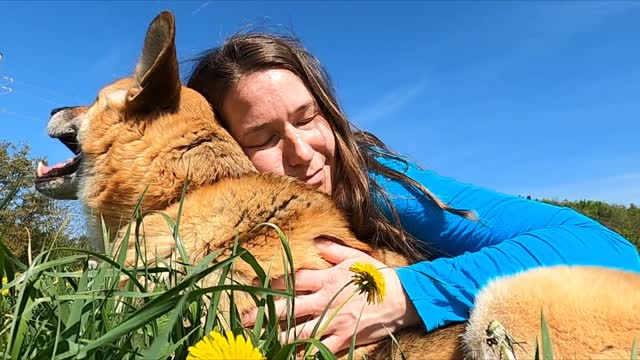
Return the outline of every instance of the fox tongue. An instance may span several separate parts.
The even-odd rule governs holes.
[[[41,173],[39,175],[43,176],[45,175],[54,169],[58,169],[63,167],[70,163],[73,160],[71,159],[64,162],[58,163],[50,167],[46,165],[42,164],[42,165],[39,170],[40,170]]]
[[[77,200],[77,193],[78,187],[76,173],[79,168],[81,160],[81,156],[76,156],[75,158],[50,166],[45,165],[42,161],[38,163],[35,176],[35,188],[41,193],[52,198],[62,200]]]
[[[39,162],[37,166],[37,174],[36,174],[38,178],[55,177],[65,175],[72,172],[76,170],[77,166],[73,166],[76,161],[80,158],[76,157],[54,165],[50,166],[45,165],[43,162]]]

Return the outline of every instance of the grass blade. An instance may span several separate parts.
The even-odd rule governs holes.
[[[165,324],[163,328],[159,334],[155,339],[151,347],[144,356],[145,359],[156,359],[167,358],[165,357],[170,354],[161,354],[161,352],[168,343],[169,338],[171,331],[175,325],[178,320],[181,319],[182,311],[187,298],[188,298],[188,293],[185,293],[180,299],[175,307],[175,310],[171,316],[169,321]]]
[[[553,360],[553,349],[551,339],[549,333],[548,325],[544,315],[543,311],[541,311],[541,332],[542,346],[543,360]]]
[[[71,312],[65,327],[68,329],[74,328],[78,331],[69,335],[68,340],[76,343],[78,333],[82,328],[81,323],[82,311],[85,304],[84,299],[80,298],[76,298],[73,302],[73,306],[71,308]],[[87,290],[88,275],[88,271],[83,271],[81,278],[79,283],[78,292],[83,292]]]

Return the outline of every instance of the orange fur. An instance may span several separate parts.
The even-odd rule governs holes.
[[[145,192],[142,210],[161,210],[175,220],[184,181],[190,179],[181,219],[180,232],[192,263],[212,252],[230,245],[238,232],[243,238],[243,244],[275,278],[283,275],[280,240],[275,232],[267,228],[250,232],[258,223],[271,222],[281,227],[289,239],[296,269],[323,269],[331,265],[320,258],[313,242],[316,237],[326,237],[369,253],[391,266],[407,266],[406,258],[385,249],[373,249],[354,237],[344,216],[327,195],[317,191],[296,180],[271,174],[259,174],[235,141],[218,123],[206,100],[193,90],[181,86],[177,74],[173,15],[164,11],[151,25],[145,41],[143,54],[133,77],[120,80],[102,89],[94,105],[65,110],[70,121],[54,125],[62,127],[78,124],[78,137],[83,151],[79,197],[88,209],[94,235],[103,217],[116,247],[120,246],[123,229],[141,195]],[[557,269],[553,268],[528,272],[497,281],[483,290],[466,332],[464,324],[457,324],[429,333],[417,328],[400,331],[396,335],[407,359],[459,359],[463,357],[461,337],[464,333],[464,348],[468,354],[484,358],[492,358],[483,342],[486,327],[491,320],[499,320],[517,337],[530,340],[538,334],[539,322],[537,309],[543,304],[558,346],[558,357],[575,355],[581,358],[609,353],[611,359],[630,350],[632,331],[638,336],[640,276],[611,270],[588,268]],[[144,218],[144,240],[148,259],[176,257],[175,242],[165,220],[159,215],[150,215]],[[399,353],[389,340],[372,345],[359,347],[357,352],[376,359],[387,359]],[[238,262],[234,269],[234,280],[249,284],[254,274],[246,264]],[[239,310],[248,310],[252,303],[248,297],[239,295],[236,299]],[[135,252],[130,243],[127,253],[127,263],[135,263]],[[218,281],[215,274],[206,281]]]
[[[554,358],[571,359],[625,359],[630,357],[634,337],[640,338],[640,276],[635,273],[592,267],[579,267],[557,266],[556,267],[540,268],[494,281],[486,286],[476,297],[476,308],[471,316],[463,342],[471,354],[478,358],[484,358],[493,351],[487,346],[483,336],[477,337],[493,319],[499,319],[515,340],[524,343],[515,347],[517,359],[533,358],[537,338],[541,339],[540,320],[542,311],[547,321],[554,350]]]

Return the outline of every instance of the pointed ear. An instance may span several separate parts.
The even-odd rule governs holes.
[[[177,61],[175,43],[175,22],[173,14],[168,11],[164,11],[153,20],[148,29],[144,43],[142,55],[136,66],[133,85],[128,91],[127,98],[127,106],[130,110],[144,112],[172,108],[178,104],[181,86]]]

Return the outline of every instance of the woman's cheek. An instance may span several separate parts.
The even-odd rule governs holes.
[[[270,172],[278,174],[283,174],[282,170],[278,168],[277,164],[282,164],[282,158],[278,159],[273,152],[267,151],[260,151],[247,154],[249,158],[259,172]]]
[[[326,157],[333,158],[335,151],[335,137],[327,121],[323,121],[321,125],[318,126],[319,136],[322,140],[323,144],[323,153]]]
[[[306,136],[307,140],[307,144],[308,142],[314,150],[324,153],[327,145],[327,140],[324,129],[324,125],[318,121],[312,128],[308,129]]]

